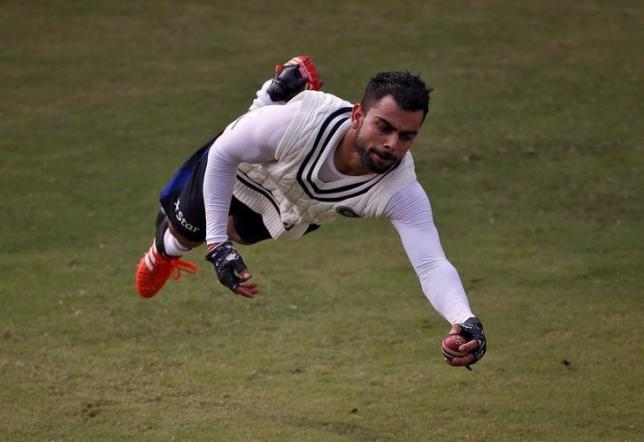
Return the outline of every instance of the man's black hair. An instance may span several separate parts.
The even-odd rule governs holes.
[[[371,78],[366,87],[361,103],[362,108],[366,111],[377,102],[387,95],[391,95],[399,106],[405,110],[412,111],[423,110],[423,120],[429,111],[430,93],[433,88],[428,88],[418,75],[414,75],[406,71],[392,71],[388,72],[382,72]]]

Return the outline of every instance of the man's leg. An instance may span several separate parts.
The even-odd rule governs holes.
[[[200,244],[196,241],[189,241],[176,232],[169,222],[164,210],[160,209],[157,216],[155,237],[151,246],[138,263],[135,280],[137,292],[143,297],[148,298],[154,296],[164,285],[168,278],[172,275],[176,280],[181,276],[182,272],[193,273],[197,271],[197,265],[178,259]]]
[[[205,215],[203,203],[203,173],[205,169],[208,145],[204,145],[181,167],[179,171],[162,191],[160,199],[161,208],[156,221],[156,233],[152,244],[138,264],[135,279],[137,292],[143,297],[152,297],[162,288],[170,276],[177,280],[183,272],[194,273],[197,269],[197,265],[178,259],[205,240]]]

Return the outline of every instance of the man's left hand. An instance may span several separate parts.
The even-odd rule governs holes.
[[[217,276],[220,282],[236,294],[249,298],[253,298],[260,292],[256,284],[247,282],[252,276],[243,260],[238,252],[230,241],[226,241],[217,245],[210,246],[211,249],[206,256],[206,260],[210,261],[213,265]]]

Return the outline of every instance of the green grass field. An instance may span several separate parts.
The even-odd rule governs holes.
[[[0,440],[437,441],[644,441],[644,303],[644,31],[644,4],[639,1],[439,1],[279,2],[64,1],[0,2],[0,186],[3,190],[0,245]],[[475,312],[484,320],[489,342],[488,356],[471,372],[446,366],[438,346],[449,325],[428,305],[392,227],[384,220],[340,220],[295,243],[269,242],[239,249],[263,288],[263,297],[251,301],[228,294],[205,264],[197,275],[171,283],[153,300],[138,299],[133,287],[134,267],[152,239],[157,193],[185,157],[247,108],[258,85],[271,75],[273,65],[305,51],[315,58],[329,92],[357,101],[368,78],[378,71],[401,68],[420,73],[434,88],[432,110],[413,152],[419,178],[429,193],[444,248],[460,273]],[[204,265],[202,249],[191,253],[192,260]]]

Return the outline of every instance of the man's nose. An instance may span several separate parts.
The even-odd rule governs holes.
[[[388,135],[383,146],[386,150],[396,150],[400,141],[398,133],[394,132],[393,132],[389,134]]]

